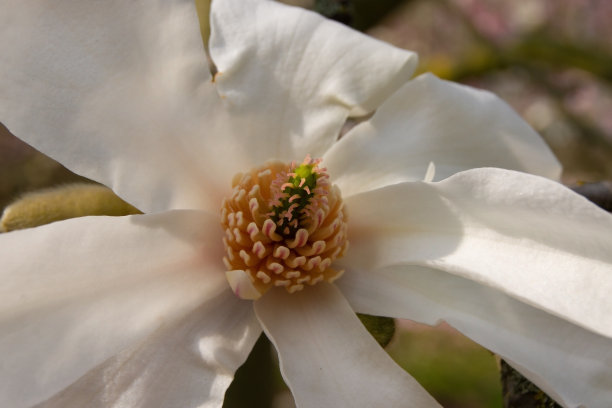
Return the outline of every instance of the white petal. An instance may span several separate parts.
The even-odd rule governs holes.
[[[141,343],[122,352],[89,372],[68,388],[39,406],[49,408],[87,407],[112,408],[128,407],[132,408],[165,407],[222,407],[225,392],[232,380],[234,372],[245,360],[261,332],[261,328],[255,317],[251,303],[242,301],[227,290],[217,297],[209,300],[179,321],[163,327]]]
[[[219,174],[211,169],[210,158],[216,158],[215,141],[225,139],[214,129],[219,98],[211,82],[193,0],[119,1],[56,1],[50,6],[47,1],[4,0],[0,17],[0,95],[0,119],[14,134],[62,163],[72,170],[109,186],[124,199],[146,213],[173,208],[210,208],[217,212],[219,197],[209,194]],[[228,189],[232,174],[225,180]]]
[[[77,379],[90,369],[164,325],[192,310],[205,300],[227,289],[221,259],[222,252],[217,219],[196,211],[177,211],[156,215],[117,217],[90,217],[67,220],[32,229],[0,234],[0,282],[0,351],[3,357],[0,366],[0,406],[14,407],[29,406],[51,396]]]
[[[344,136],[324,157],[324,163],[345,196],[399,182],[422,180],[431,161],[435,166],[435,180],[440,180],[460,171],[480,167],[497,167],[522,171],[557,179],[561,170],[559,163],[538,135],[507,104],[491,93],[441,80],[431,75],[423,75],[405,85],[387,100],[369,121],[361,123]]]
[[[245,151],[262,162],[271,158],[302,160],[307,152],[318,158],[337,138],[347,116],[364,114],[377,108],[381,102],[411,76],[416,64],[416,55],[393,47],[308,11],[282,5],[272,1],[252,0],[225,0],[212,2],[210,52],[219,72],[215,77],[215,82],[232,116],[232,126],[244,135]]]
[[[271,290],[255,303],[255,311],[267,335],[274,344],[278,352],[283,375],[293,394],[298,408],[343,407],[440,407],[433,398],[409,375],[398,366],[393,361],[364,328],[343,296],[333,285],[322,283],[291,295],[281,289]]]
[[[241,299],[250,300],[254,300],[260,298],[262,294],[257,290],[252,281],[250,276],[243,270],[233,270],[229,271],[226,271],[225,275],[232,290],[235,295]]]
[[[413,266],[400,266],[377,271],[354,268],[348,271],[338,283],[352,305],[358,312],[412,319],[432,325],[444,320],[485,347],[499,354],[550,395],[566,407],[606,407],[612,399],[612,340],[594,333],[520,302],[496,290],[469,280],[432,269]]]
[[[612,337],[612,238],[612,216],[563,186],[544,178],[501,169],[478,169],[459,173],[439,183],[403,183],[351,197],[345,201],[352,218],[348,234],[352,246],[341,263],[346,267],[356,266],[368,269],[410,264],[427,266],[461,276],[498,289],[517,299],[601,334]]]

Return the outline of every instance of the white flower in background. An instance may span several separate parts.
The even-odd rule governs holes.
[[[565,406],[603,407],[612,400],[612,217],[549,178],[559,177],[558,163],[535,133],[500,100],[488,93],[442,81],[427,75],[410,80],[417,57],[306,12],[263,0],[215,0],[212,7],[210,53],[219,71],[213,80],[208,70],[193,2],[186,0],[128,1],[4,1],[0,21],[0,119],[13,133],[76,172],[105,184],[147,215],[79,218],[0,235],[1,278],[0,295],[0,405],[5,406],[85,407],[221,406],[226,388],[263,328],[279,353],[282,371],[299,407],[436,407],[435,401],[379,347],[355,317],[354,311],[434,323],[443,320],[501,356]],[[259,231],[242,229],[239,215],[220,217],[223,199],[241,193],[231,188],[233,175],[249,172],[273,160],[300,163],[308,155],[322,159],[334,199],[342,200],[349,245],[324,264],[324,256],[308,265],[283,254],[307,246],[316,255],[323,252],[314,219],[325,198],[295,228],[313,229],[301,244],[289,245],[300,233],[291,230],[277,240],[261,236],[268,213],[262,209],[251,220]],[[266,279],[256,274],[264,266],[247,257],[260,254],[266,262],[278,249],[281,271],[269,280],[299,279],[287,268],[291,258],[303,279],[312,270],[346,271],[332,284],[333,272],[318,284],[288,290],[273,285],[256,301],[238,299],[226,279],[223,256],[231,269],[229,280],[242,297],[259,297]],[[252,252],[229,259],[237,244],[219,226],[222,221],[231,234],[254,233]],[[338,139],[347,117],[376,113]],[[422,181],[430,161],[436,164],[435,181]],[[255,200],[265,207],[278,195]],[[267,274],[280,268],[266,263]]]

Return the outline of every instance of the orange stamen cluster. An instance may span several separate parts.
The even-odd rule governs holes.
[[[343,255],[348,246],[347,235],[346,213],[338,187],[329,185],[327,172],[319,167],[319,161],[312,161],[308,156],[300,166],[272,162],[245,174],[237,174],[232,182],[233,196],[224,200],[221,213],[222,225],[225,231],[224,242],[226,250],[224,262],[228,270],[227,274],[228,280],[234,291],[241,298],[256,299],[273,286],[285,287],[289,294],[301,290],[307,285],[313,285],[322,281],[332,282],[344,273],[331,267],[332,262]]]

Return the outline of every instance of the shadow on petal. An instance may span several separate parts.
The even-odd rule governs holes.
[[[349,217],[349,227],[348,238],[351,245],[345,256],[339,263],[349,268],[353,265],[363,268],[376,268],[389,265],[395,258],[438,259],[454,251],[462,240],[463,228],[459,220],[460,216],[454,212],[432,184],[421,182],[410,182],[388,186],[349,197],[345,200]]]
[[[230,291],[225,291],[206,302],[174,323],[160,328],[141,343],[127,349],[93,369],[63,391],[36,407],[45,408],[76,406],[103,407],[127,404],[136,407],[163,406],[199,406],[205,402],[214,402],[220,406],[235,371],[244,361],[261,332],[249,302],[244,302],[234,297]]]

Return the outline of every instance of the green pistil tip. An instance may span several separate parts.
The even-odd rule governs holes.
[[[316,184],[316,173],[313,172],[314,164],[302,164],[294,170],[296,177],[291,177],[290,179],[295,186],[299,186],[301,179],[306,179],[305,184],[313,183],[309,186],[313,189]]]
[[[317,173],[313,172],[314,164],[303,164],[296,168],[294,172],[297,175],[290,177],[289,182],[293,184],[295,187],[300,188],[304,191],[305,191],[304,187],[308,186],[311,191],[316,187]],[[305,181],[301,187],[300,187],[301,179],[305,179]]]

